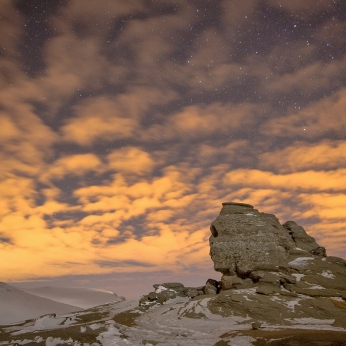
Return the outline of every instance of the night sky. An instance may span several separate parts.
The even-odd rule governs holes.
[[[0,5],[0,260],[0,280],[20,286],[69,285],[108,289],[127,297],[148,292],[153,283],[176,281],[189,285],[203,285],[209,277],[219,279],[209,255],[209,226],[218,214],[224,201],[248,202],[261,211],[275,214],[282,223],[291,219],[303,226],[329,254],[346,258],[346,2],[342,0],[112,0],[68,0],[64,1],[24,0],[1,0]]]

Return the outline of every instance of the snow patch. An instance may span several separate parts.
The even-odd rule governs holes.
[[[301,278],[305,276],[304,274],[299,274],[293,273],[295,274],[290,274],[295,277],[297,282],[298,282],[302,279]]]
[[[112,324],[110,324],[107,330],[107,331],[100,333],[100,334],[96,339],[100,341],[103,346],[108,346],[115,345],[119,344],[116,342],[122,342],[130,345],[131,344],[128,340],[120,338],[121,334],[117,328]]]
[[[102,327],[103,325],[98,323],[94,323],[94,324],[89,325],[89,328],[93,330],[96,330]]]
[[[161,285],[155,290],[155,293],[160,293],[167,290],[167,288]]]
[[[255,341],[257,340],[249,336],[236,336],[231,339],[231,345],[238,346],[253,346],[253,341]]]
[[[288,263],[289,265],[302,266],[306,266],[308,264],[307,261],[315,259],[312,257],[300,257]]]
[[[335,277],[331,271],[330,270],[326,270],[324,271],[320,274],[317,275],[319,275],[323,276],[323,277],[331,279],[335,279]]]
[[[306,284],[310,285],[311,287],[308,288],[310,289],[325,289],[325,288],[319,285],[317,285],[306,282]]]
[[[313,326],[320,325],[332,325],[335,321],[335,319],[324,319],[304,318],[296,318],[292,319],[285,319],[295,324],[304,325],[315,325]]]

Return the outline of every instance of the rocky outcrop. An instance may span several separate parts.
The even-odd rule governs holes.
[[[292,221],[288,221],[282,225],[274,215],[262,213],[249,204],[228,202],[224,204],[220,214],[211,224],[210,251],[215,270],[222,273],[221,280],[208,279],[204,287],[187,287],[179,283],[167,283],[154,285],[154,291],[141,298],[139,309],[146,312],[158,309],[163,305],[171,306],[161,314],[178,313],[180,320],[184,318],[206,320],[209,324],[218,315],[245,325],[255,332],[277,326],[293,328],[308,324],[317,330],[323,327],[332,330],[346,329],[346,261],[338,257],[327,256],[325,248],[316,243],[314,238],[308,235],[303,228]],[[184,303],[177,308],[173,305]]]
[[[214,264],[214,269],[222,273],[220,291],[250,287],[254,284],[257,293],[267,295],[275,294],[290,295],[303,294],[316,297],[345,297],[346,289],[346,262],[340,258],[326,256],[326,249],[318,245],[313,237],[309,236],[303,228],[292,221],[288,221],[282,225],[274,215],[261,213],[249,204],[225,202],[219,216],[211,223],[210,254]]]
[[[286,228],[283,227],[275,216],[270,214],[260,213],[249,204],[225,202],[219,216],[211,224],[210,229],[212,234],[210,238],[210,254],[214,264],[214,269],[221,272],[225,275],[229,276],[248,277],[252,270],[272,270],[277,271],[279,267],[285,265],[289,256],[289,250],[297,247]]]

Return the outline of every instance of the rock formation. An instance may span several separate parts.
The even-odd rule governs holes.
[[[274,215],[259,212],[250,204],[225,202],[219,216],[211,223],[210,254],[213,261],[215,270],[222,273],[220,293],[227,292],[231,294],[232,290],[254,288],[257,294],[268,295],[278,295],[294,297],[301,295],[312,297],[332,297],[341,303],[342,299],[346,300],[346,261],[338,257],[327,256],[325,248],[318,245],[313,237],[309,236],[305,231],[303,227],[299,226],[293,221],[289,221],[281,225]]]
[[[288,221],[282,225],[274,215],[262,213],[249,204],[225,202],[218,218],[211,223],[210,254],[213,261],[215,270],[222,273],[221,281],[208,279],[205,286],[196,288],[186,287],[179,283],[169,283],[154,285],[155,291],[143,296],[140,302],[140,309],[147,309],[169,303],[173,299],[189,299],[197,302],[198,309],[184,313],[183,316],[190,318],[201,318],[210,320],[211,316],[220,315],[226,318],[243,319],[244,323],[249,323],[253,331],[274,326],[298,326],[306,323],[318,326],[327,323],[329,329],[338,330],[346,327],[346,261],[338,257],[327,256],[325,248],[318,245],[313,237],[309,236],[302,227],[292,221]],[[202,304],[207,309],[203,314],[199,311]],[[208,316],[208,311],[213,314]]]

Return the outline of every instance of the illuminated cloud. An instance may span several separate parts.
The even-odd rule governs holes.
[[[208,253],[209,224],[219,213],[223,201],[244,201],[265,212],[277,214],[281,222],[293,219],[304,226],[331,254],[345,256],[346,219],[345,214],[345,114],[346,104],[345,79],[341,72],[345,64],[343,33],[345,26],[338,3],[331,1],[244,1],[197,2],[164,0],[154,4],[138,0],[89,2],[74,0],[52,6],[43,3],[45,13],[32,9],[30,2],[5,0],[0,5],[4,49],[1,54],[0,109],[0,248],[2,280],[30,280],[46,277],[77,275],[106,274],[123,275],[129,280],[140,273],[180,276],[204,275],[212,266]]]
[[[277,170],[283,173],[308,170],[319,170],[317,171],[334,170],[346,166],[346,143],[343,141],[321,141],[320,143],[308,144],[302,142],[297,142],[290,146],[278,151],[269,153],[265,153],[261,155],[261,161],[259,166],[267,170]]]

